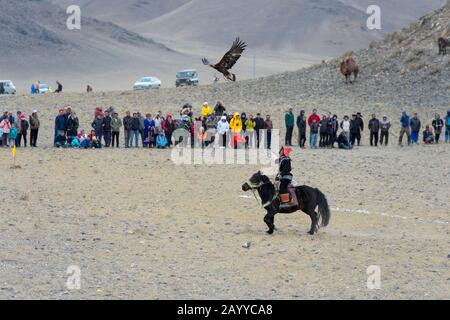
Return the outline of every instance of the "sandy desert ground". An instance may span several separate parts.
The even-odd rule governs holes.
[[[0,298],[7,299],[128,299],[450,299],[449,201],[450,169],[449,145],[404,147],[396,147],[397,121],[393,120],[392,145],[386,148],[370,148],[365,134],[363,146],[349,152],[337,150],[294,150],[294,174],[299,182],[319,188],[326,194],[332,210],[331,224],[314,236],[307,235],[310,220],[306,215],[276,216],[277,231],[273,236],[266,235],[262,209],[252,196],[241,191],[241,184],[262,167],[255,165],[175,165],[171,160],[171,151],[142,150],[58,150],[51,148],[52,124],[57,107],[69,103],[77,111],[83,127],[89,125],[94,105],[114,105],[121,114],[127,109],[155,112],[159,110],[177,112],[188,90],[154,93],[136,93],[128,92],[56,95],[35,97],[22,96],[0,98],[0,109],[30,111],[38,108],[43,123],[39,149],[18,149],[17,170],[10,169],[12,162],[9,150],[0,150],[3,167],[0,182],[4,202],[0,217]],[[271,113],[278,128],[286,106],[239,105],[237,99],[225,101],[230,110]],[[368,290],[366,269],[371,265],[381,266],[381,290]],[[81,290],[67,290],[68,266],[79,265],[81,272]],[[216,99],[212,92],[199,87],[190,93],[196,106],[204,99]],[[379,104],[376,111],[397,119],[400,108]],[[350,104],[338,110],[340,115],[353,112]],[[365,116],[374,111],[368,106],[360,106]],[[424,122],[429,121],[432,112],[420,113]],[[248,241],[252,245],[247,249],[241,246]]]

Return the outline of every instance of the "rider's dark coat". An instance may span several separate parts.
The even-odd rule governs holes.
[[[290,158],[283,155],[282,155],[279,160],[279,172],[278,177],[279,179],[292,180],[293,176],[291,172],[292,170],[291,164],[291,160]]]

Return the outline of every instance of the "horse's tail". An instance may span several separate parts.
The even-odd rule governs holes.
[[[330,209],[326,197],[320,190],[316,189],[317,190],[318,198],[318,211],[321,221],[321,225],[322,227],[326,227],[329,223],[330,219]]]

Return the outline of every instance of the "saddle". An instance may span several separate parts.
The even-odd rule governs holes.
[[[299,185],[294,181],[290,182],[288,186],[289,198],[289,202],[283,202],[279,193],[280,183],[280,181],[276,181],[275,184],[276,189],[278,193],[278,196],[280,200],[281,204],[280,203],[280,208],[284,209],[289,208],[298,208],[299,206],[299,200],[297,197],[296,193],[296,189]]]

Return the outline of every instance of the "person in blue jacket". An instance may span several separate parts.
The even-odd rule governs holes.
[[[166,149],[168,145],[168,143],[167,139],[163,130],[160,130],[160,131],[156,139],[156,144],[158,149]]]
[[[403,138],[404,134],[408,135],[407,136],[407,141],[409,146],[411,142],[410,129],[410,118],[405,111],[404,113],[403,111],[400,121],[401,128],[399,138],[399,145],[402,146]]]

